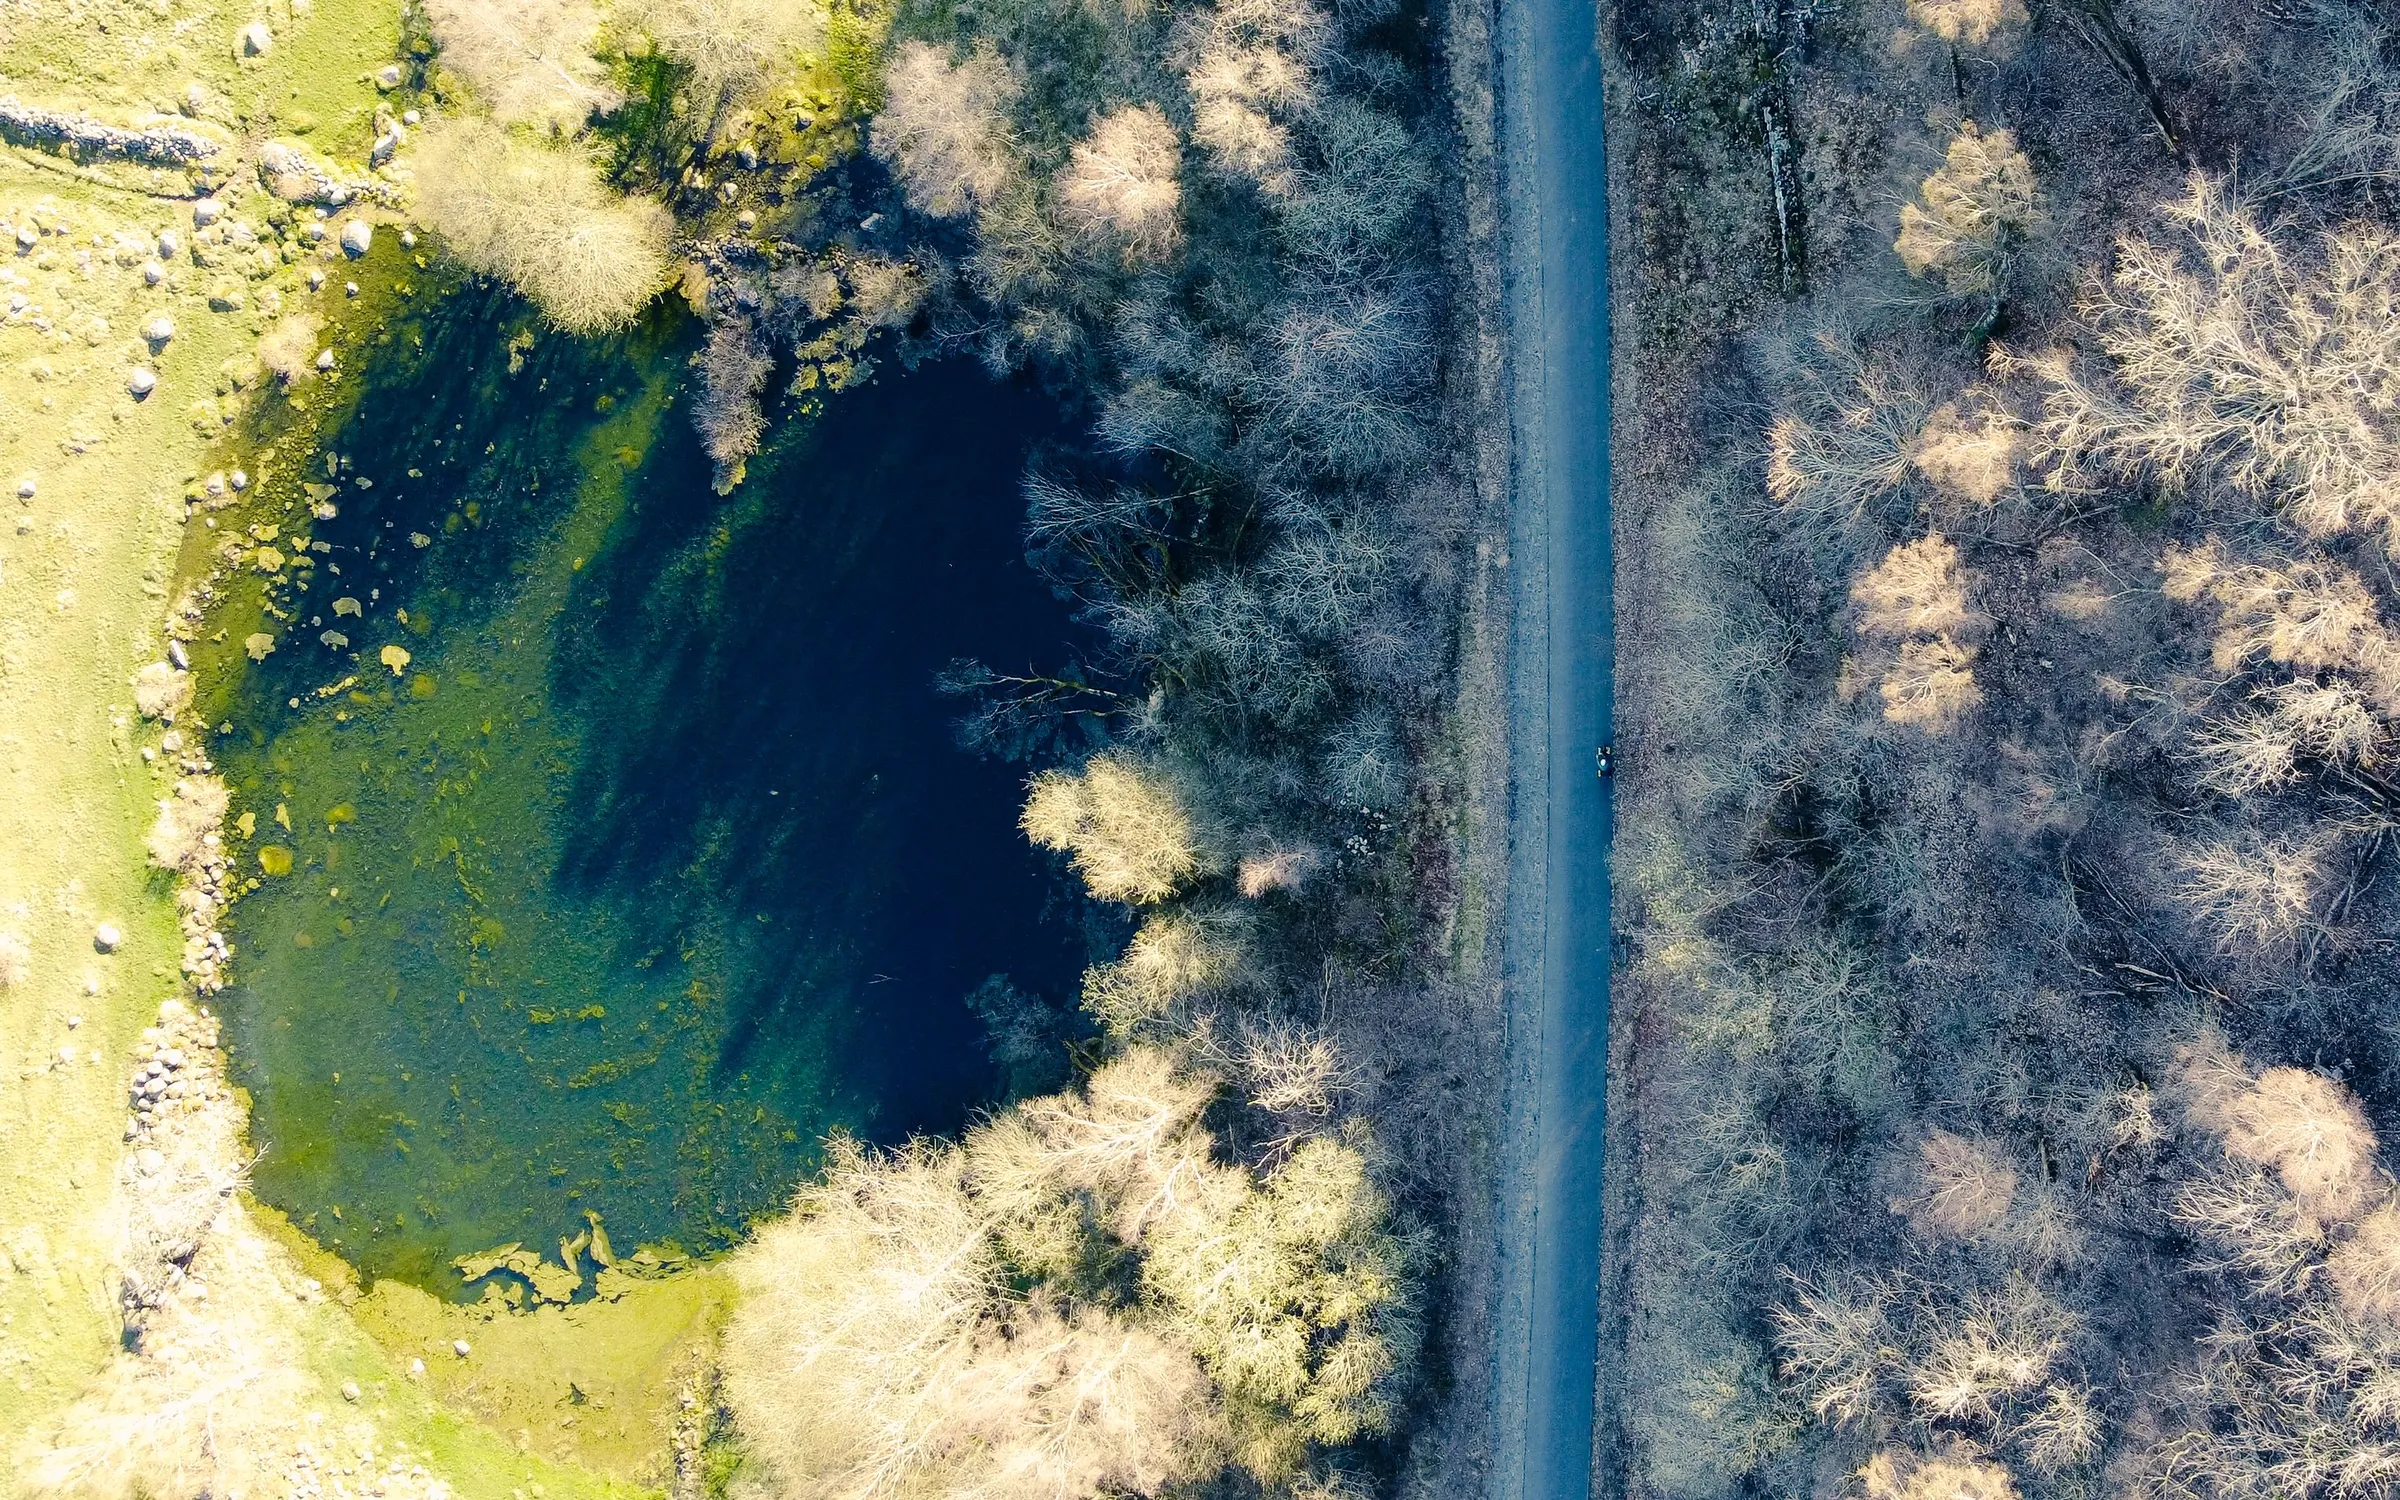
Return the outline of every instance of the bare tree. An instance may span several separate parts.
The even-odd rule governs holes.
[[[1071,230],[1090,242],[1115,248],[1129,265],[1161,262],[1173,254],[1182,241],[1180,169],[1181,143],[1175,128],[1156,105],[1126,105],[1097,118],[1053,184],[1062,218]]]
[[[932,217],[962,217],[994,201],[1016,177],[1020,167],[1010,145],[1009,112],[1024,87],[1018,69],[985,42],[954,64],[944,49],[909,39],[896,46],[883,74],[887,100],[870,127],[869,139],[874,153],[896,171],[914,208]]]

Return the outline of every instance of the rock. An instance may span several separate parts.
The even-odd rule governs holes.
[[[174,338],[176,330],[172,319],[163,314],[154,317],[143,326],[142,334],[145,339],[154,345],[162,345]]]
[[[331,372],[336,366],[335,356],[332,350],[326,349],[320,351],[314,362],[315,368],[321,372]]]
[[[419,125],[422,118],[419,111],[413,108],[403,112],[401,118],[404,125],[412,127]]]
[[[345,1401],[355,1403],[361,1399],[361,1390],[355,1381],[346,1381],[341,1384],[340,1393]]]
[[[408,1368],[408,1374],[411,1379],[422,1378],[426,1373],[426,1366],[421,1358],[412,1358]]]
[[[322,270],[312,267],[307,274],[306,279],[308,288],[311,292],[321,289],[326,278]]]
[[[205,109],[209,97],[205,86],[197,81],[187,83],[183,99],[183,108],[185,113],[196,116]]]
[[[237,468],[231,472],[229,481],[233,490],[238,493],[246,491],[249,486],[250,479],[245,470]]]
[[[165,279],[165,267],[155,260],[145,264],[143,268],[143,277],[146,284],[155,287]]]
[[[127,378],[127,391],[137,399],[146,398],[158,385],[158,377],[154,372],[146,368],[135,368]]]
[[[210,159],[222,148],[220,142],[165,122],[134,130],[107,125],[85,114],[47,110],[23,104],[14,95],[0,95],[0,127],[20,144],[64,146],[83,154],[117,156],[161,166],[193,165]]]
[[[194,202],[192,211],[195,224],[201,227],[206,227],[215,223],[222,217],[224,210],[223,202],[213,197],[204,197]]]
[[[264,22],[254,22],[242,27],[237,38],[237,52],[241,57],[263,57],[272,50],[273,40],[271,29]]]
[[[15,241],[21,252],[30,251],[39,242],[39,232],[32,225],[19,225],[15,232]]]
[[[167,652],[170,663],[177,671],[189,671],[189,652],[182,641],[171,639],[168,644]]]
[[[155,1175],[164,1169],[165,1159],[162,1153],[154,1148],[145,1147],[136,1153],[136,1163],[138,1171],[145,1176]]]
[[[372,245],[373,227],[364,220],[354,219],[346,223],[341,230],[340,241],[343,250],[353,258],[365,255]]]
[[[94,931],[94,944],[97,950],[104,953],[113,953],[123,944],[124,936],[120,928],[113,923],[103,922]]]
[[[37,492],[37,481],[31,477],[22,478],[17,487],[18,498],[28,501],[34,498]]]
[[[402,80],[402,72],[397,64],[387,64],[375,74],[375,83],[379,90],[388,91],[398,87]]]
[[[399,238],[403,248],[414,250],[417,240],[413,230],[403,230]]]
[[[392,159],[403,141],[401,132],[396,129],[379,134],[370,148],[370,165],[380,166]]]
[[[360,291],[358,284],[353,281],[345,281],[344,286],[345,297],[356,298]]]
[[[157,251],[160,258],[170,260],[177,256],[181,251],[180,238],[171,228],[159,234],[157,240]],[[213,203],[215,200],[205,200]]]
[[[456,1356],[463,1359],[471,1355],[471,1347],[468,1341],[460,1339],[453,1342],[452,1349]]]

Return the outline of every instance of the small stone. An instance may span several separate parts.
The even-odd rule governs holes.
[[[136,1154],[137,1168],[143,1176],[155,1175],[165,1167],[165,1159],[163,1153],[154,1148],[144,1148]]]
[[[116,951],[123,944],[124,936],[120,928],[112,923],[102,922],[94,931],[94,945],[100,952],[109,953]]]
[[[400,235],[400,241],[404,249],[414,249],[417,243],[417,238],[412,230],[404,229]]]
[[[67,1028],[72,1031],[79,1028],[82,1023],[82,1017],[78,1015],[69,1015],[66,1020]]]
[[[471,1355],[471,1347],[468,1341],[460,1339],[453,1342],[452,1349],[456,1356],[463,1359]]]
[[[271,29],[264,22],[254,22],[243,27],[238,34],[238,54],[247,57],[263,57],[271,51],[273,40]]]
[[[355,1403],[361,1399],[361,1391],[355,1381],[344,1381],[340,1388],[341,1395],[345,1401]]]
[[[144,264],[143,277],[146,284],[150,286],[158,286],[165,278],[165,267],[155,260]]]
[[[137,399],[147,397],[158,385],[158,378],[154,372],[146,368],[136,368],[129,376],[127,382],[127,391]]]
[[[371,248],[373,231],[372,226],[363,220],[352,219],[343,226],[340,235],[340,242],[345,253],[353,257],[363,256]]]
[[[233,490],[237,492],[243,492],[249,487],[250,479],[245,470],[238,468],[232,471],[229,481]]]
[[[378,89],[387,91],[398,87],[402,80],[402,72],[397,64],[387,64],[376,73],[375,82]]]
[[[308,287],[312,292],[321,289],[326,278],[322,270],[311,267],[306,278]]]
[[[142,329],[142,336],[153,345],[163,344],[173,339],[176,329],[172,319],[161,313],[147,322]]]
[[[320,350],[314,362],[315,368],[321,372],[331,372],[335,367],[336,363],[334,353],[330,349]]]
[[[346,281],[344,285],[344,292],[347,297],[355,298],[361,292],[358,284],[353,281]]]
[[[172,259],[180,253],[180,237],[171,229],[160,232],[157,241],[157,253],[163,259]],[[215,200],[202,200],[212,204]]]
[[[206,227],[214,224],[222,217],[224,206],[221,201],[213,197],[204,197],[194,202],[192,211],[195,224],[201,227]]]
[[[404,111],[401,118],[404,125],[412,127],[419,125],[422,118],[419,111],[413,108]]]
[[[184,94],[183,106],[186,114],[197,115],[205,109],[208,101],[207,89],[200,83],[195,81],[187,84]]]
[[[209,496],[219,496],[226,492],[227,484],[226,476],[220,471],[211,473],[203,482],[202,488]]]
[[[737,224],[740,229],[746,232],[755,228],[757,223],[757,217],[754,211],[745,210],[737,217]]]
[[[411,1379],[422,1378],[426,1373],[426,1366],[421,1358],[411,1358],[408,1369],[408,1374]]]
[[[27,477],[20,480],[17,487],[17,495],[20,500],[29,501],[34,498],[37,492],[37,481],[31,477]]]
[[[39,232],[31,224],[20,224],[15,231],[15,241],[21,252],[29,251],[37,245],[39,240]]]

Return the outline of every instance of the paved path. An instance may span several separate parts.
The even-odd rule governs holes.
[[[1608,855],[1614,816],[1593,752],[1610,738],[1613,653],[1608,475],[1609,377],[1606,175],[1594,0],[1501,0],[1500,71],[1515,477],[1510,540],[1515,612],[1511,673],[1511,891],[1504,962],[1509,1024],[1509,1132],[1503,1162],[1494,1500],[1568,1500],[1591,1492],[1610,930]]]

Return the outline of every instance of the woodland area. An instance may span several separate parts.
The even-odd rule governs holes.
[[[1603,1376],[1604,1469],[1631,1495],[2155,1496],[2184,1500],[2388,1494],[2400,1479],[2400,1211],[2378,1134],[2400,1129],[2392,1011],[2395,651],[2400,270],[2400,57],[2388,8],[2342,0],[1879,0],[1815,5],[1623,0],[1604,28],[1617,90],[1623,392],[1618,410],[1623,669],[1619,927],[1630,935],[1614,1106],[1609,1300],[1624,1308]]]
[[[1028,765],[1024,833],[1080,876],[1111,950],[1063,1007],[994,984],[976,996],[1015,1094],[962,1138],[879,1151],[836,1140],[826,1170],[741,1258],[753,1290],[727,1330],[722,1390],[738,1485],[794,1495],[1364,1494],[1445,1459],[1402,1438],[1403,1415],[1433,1403],[1425,1353],[1450,1291],[1442,1248],[1487,1096],[1490,1040],[1446,986],[1455,793],[1428,766],[1445,732],[1459,568],[1478,491],[1444,454],[1441,381],[1460,204],[1442,169],[1455,128],[1426,12],[1391,0],[1102,6],[1067,0],[798,5],[432,1],[417,56],[447,107],[416,156],[417,201],[450,253],[521,288],[564,330],[621,327],[671,276],[708,327],[693,412],[728,491],[777,418],[815,414],[886,361],[964,355],[1041,381],[1087,417],[1088,441],[1043,454],[1026,480],[1028,556],[1093,627],[1090,659],[949,671],[968,747]]]

